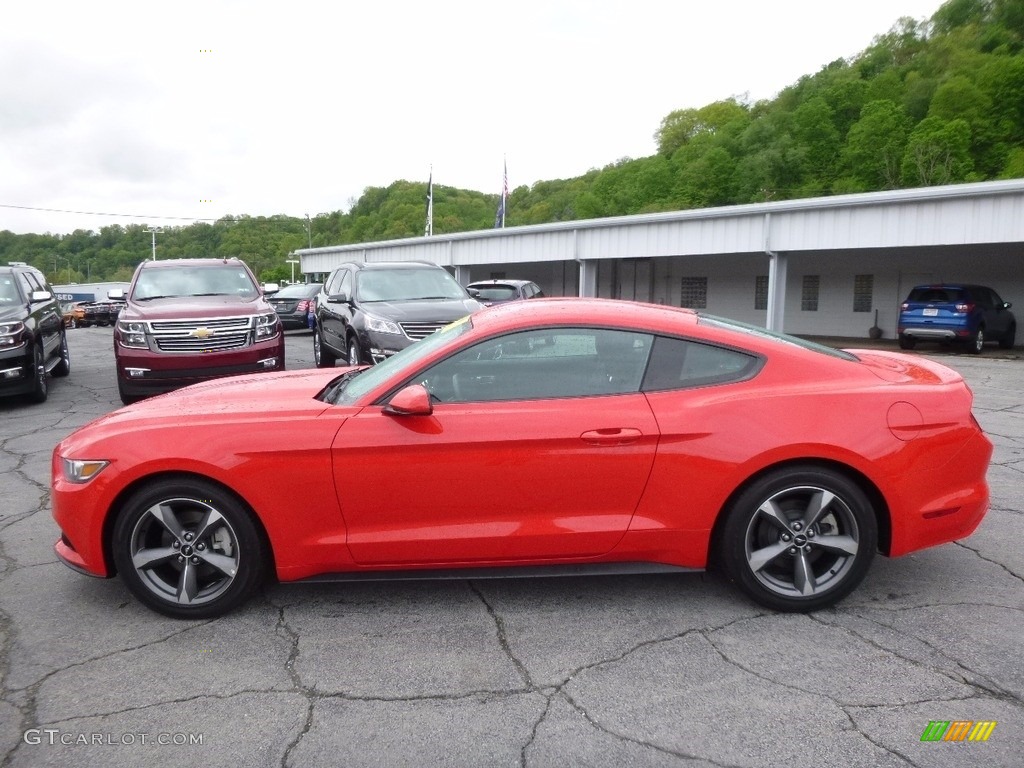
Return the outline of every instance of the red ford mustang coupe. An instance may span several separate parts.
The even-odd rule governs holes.
[[[52,463],[53,514],[62,532],[55,551],[64,563],[88,575],[121,577],[141,602],[170,617],[197,618],[221,615],[251,595],[265,579],[373,579],[690,571],[715,566],[756,602],[781,611],[809,611],[833,604],[857,587],[877,551],[892,557],[968,536],[988,509],[986,471],[993,448],[971,414],[972,394],[957,372],[927,359],[880,351],[837,351],[693,311],[609,300],[539,299],[496,307],[458,321],[373,367],[297,371],[236,377],[193,386],[113,412],[80,429],[55,447]]]

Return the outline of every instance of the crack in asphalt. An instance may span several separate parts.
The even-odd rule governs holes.
[[[1001,687],[985,674],[973,669],[947,654],[937,645],[925,638],[881,621],[877,617],[855,614],[861,619],[876,624],[893,632],[911,637],[945,660],[950,664],[978,678],[988,684],[984,684],[966,676],[962,679],[962,684],[980,691],[983,697],[1007,702],[1019,706],[1024,704],[1024,700],[1018,695]],[[872,608],[871,610],[895,614],[907,611],[933,607],[933,605],[923,605],[902,609]],[[1003,609],[1008,607],[983,603],[943,603],[943,607],[954,606],[973,607],[984,606]],[[928,669],[939,674],[946,674],[944,670],[924,665]],[[903,658],[898,652],[883,648],[897,657]],[[1021,610],[1011,606],[1011,610]],[[908,658],[907,661],[915,661]]]
[[[303,695],[307,703],[306,717],[303,726],[292,741],[284,749],[280,763],[281,768],[287,768],[289,757],[310,730],[313,722],[315,703],[315,695],[302,682],[301,677],[295,667],[300,651],[299,646],[300,636],[288,623],[285,617],[285,608],[281,606],[278,610],[278,622],[274,630],[279,634],[284,634],[291,644],[288,657],[285,663],[285,668],[292,681],[295,690]]]
[[[471,581],[467,581],[467,587],[480,599],[496,626],[497,638],[502,649],[518,672],[528,689],[535,691],[536,687],[527,668],[516,656],[511,649],[506,632],[505,621],[497,612],[480,589]]]
[[[982,554],[980,550],[969,546],[963,542],[963,540],[959,540],[952,543],[961,548],[969,551],[973,553],[980,559],[984,561],[998,566],[1003,570],[1011,577],[1024,584],[1024,576],[1016,573],[1007,565]]]
[[[886,654],[891,655],[902,661],[927,672],[941,676],[955,683],[975,690],[988,698],[1005,699],[1003,693],[976,682],[965,675],[958,675],[947,669],[926,663],[896,649],[887,647],[876,640],[844,624],[826,621],[821,615],[807,615],[810,619],[823,625],[846,632],[861,642]],[[862,613],[851,613],[850,615],[893,632],[900,632],[896,628]],[[938,656],[966,673],[988,679],[982,675],[943,653],[939,652]],[[897,706],[907,706],[939,700],[933,697],[924,699],[902,702]],[[935,652],[935,648],[914,635],[908,635]],[[940,700],[961,700],[965,698],[975,698],[977,694],[964,697],[948,697]],[[851,704],[850,706],[863,707],[894,706],[896,705],[881,705]]]
[[[674,757],[689,760],[698,760],[722,768],[749,768],[743,765],[719,762],[709,757],[682,752],[647,742],[612,730],[593,719],[585,707],[574,699],[568,692],[560,691],[560,695],[574,709],[595,729],[622,742],[632,744]]]

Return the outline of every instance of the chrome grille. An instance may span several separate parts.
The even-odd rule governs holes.
[[[446,323],[434,322],[423,322],[419,323],[401,323],[400,325],[405,335],[414,340],[419,340],[428,336],[446,325]]]
[[[251,344],[252,317],[175,320],[154,321],[148,324],[158,350],[166,352],[198,352],[232,350],[246,347]]]

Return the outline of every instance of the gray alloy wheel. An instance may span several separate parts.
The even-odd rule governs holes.
[[[31,401],[35,403],[42,403],[46,401],[48,397],[48,384],[47,375],[45,367],[45,355],[41,342],[34,350],[32,363],[33,369],[33,387],[28,396]]]
[[[265,548],[249,513],[234,497],[217,486],[199,479],[158,481],[136,493],[124,505],[113,532],[112,549],[119,574],[129,588],[144,604],[165,615],[177,618],[207,618],[222,615],[249,597],[261,580],[266,567]]]
[[[335,356],[324,347],[321,334],[319,327],[316,327],[313,332],[314,363],[317,368],[324,368],[333,367],[336,360]]]
[[[985,340],[983,327],[979,327],[975,334],[971,338],[968,343],[968,351],[972,354],[979,354],[982,352]]]
[[[722,562],[726,572],[751,598],[765,606],[782,611],[811,611],[831,605],[852,591],[863,578],[874,555],[877,544],[877,523],[869,500],[860,488],[846,477],[832,470],[812,468],[778,470],[758,480],[739,496],[731,507],[722,534]]]
[[[357,341],[354,337],[350,337],[348,348],[348,365],[353,366],[361,365],[361,357]]]
[[[69,375],[70,371],[70,356],[68,348],[66,332],[62,330],[61,333],[60,356],[60,362],[52,369],[52,375],[56,377],[64,377]]]

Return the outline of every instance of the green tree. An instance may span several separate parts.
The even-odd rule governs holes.
[[[675,110],[665,117],[654,137],[657,143],[659,152],[668,157],[681,147],[700,136],[711,136],[721,131],[731,124],[743,125],[748,119],[747,109],[733,98],[713,103],[698,109],[687,109]]]
[[[843,152],[843,158],[850,178],[864,190],[897,188],[900,183],[902,163],[910,127],[910,120],[898,105],[890,101],[877,101],[866,104],[860,118],[851,128]]]
[[[970,154],[971,128],[963,118],[947,121],[937,117],[929,117],[917,125],[910,134],[902,164],[902,178],[905,186],[932,186],[967,181],[973,169],[973,163]]]

